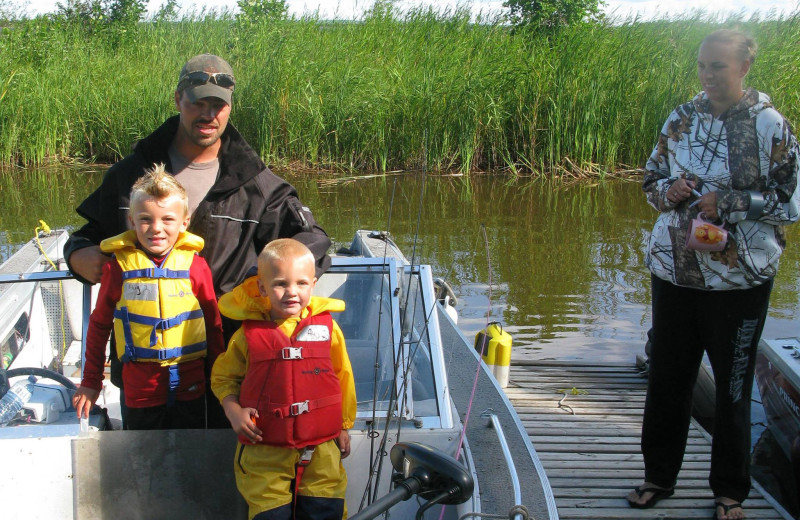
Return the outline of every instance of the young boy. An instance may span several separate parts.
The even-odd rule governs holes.
[[[124,400],[128,408],[125,428],[136,430],[186,428],[204,428],[206,370],[224,349],[221,321],[209,268],[204,259],[197,254],[203,247],[203,239],[186,231],[189,221],[188,202],[185,189],[159,164],[148,172],[133,185],[130,197],[129,222],[133,229],[103,241],[100,246],[104,252],[113,254],[115,260],[105,264],[96,305],[89,322],[83,379],[73,398],[78,417],[87,417],[102,388],[106,345],[113,325],[119,359],[123,361]]]
[[[316,281],[314,256],[305,245],[293,239],[277,239],[267,245],[258,257],[258,273],[220,299],[220,311],[224,316],[243,321],[242,327],[231,338],[227,351],[217,359],[212,372],[212,390],[221,401],[227,417],[239,437],[234,463],[237,487],[249,506],[249,518],[259,520],[342,520],[347,479],[341,460],[350,453],[349,429],[354,423],[356,408],[354,380],[342,332],[329,313],[344,311],[344,301],[310,296]],[[294,478],[296,482],[293,492],[291,482]]]

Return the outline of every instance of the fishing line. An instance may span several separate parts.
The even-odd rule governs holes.
[[[459,461],[460,454],[470,417],[482,361],[486,346],[488,342],[488,335],[485,335],[483,339],[471,391],[461,433],[460,434],[454,458]],[[488,271],[488,297],[485,329],[488,326],[491,315],[492,289],[492,269],[490,253],[485,224],[481,222],[481,227],[487,259]],[[443,505],[440,512],[439,520],[443,518],[446,506]]]
[[[464,421],[464,425],[459,440],[455,456],[456,460],[458,460],[470,415],[475,393],[482,360],[488,340],[488,336],[485,336],[481,346],[481,350],[474,379],[467,410]],[[486,322],[485,326],[488,327],[491,315],[492,289],[492,268],[488,241],[485,224],[482,223],[481,226],[487,258],[488,270],[488,304]]]
[[[391,420],[391,412],[397,404],[398,384],[398,372],[407,342],[401,338],[400,344],[393,362],[393,377],[387,410],[387,417],[378,451],[380,455],[377,462],[377,467],[374,471],[375,481],[367,484],[373,486],[373,491],[369,499],[374,500],[377,496],[383,464],[383,460],[387,454],[386,447]],[[427,174],[427,145],[428,133],[426,129],[424,139],[425,144],[423,154],[423,181],[420,190],[416,228],[413,243],[411,264],[409,268],[409,273],[413,272],[416,261],[419,235]],[[404,380],[399,388],[403,391],[403,397],[399,404],[396,438],[398,442],[402,425],[402,411],[406,404],[407,393],[406,388],[407,381]],[[404,319],[408,318],[409,295],[411,284],[411,276],[409,275],[408,284],[405,292],[402,292],[402,278],[400,287],[401,293],[406,296],[405,306],[401,313]],[[370,475],[369,480],[373,480],[374,455],[376,451],[372,450],[371,454]],[[374,381],[374,396],[377,389],[377,359],[376,361],[376,371]],[[388,248],[388,239],[385,244],[384,259]],[[403,370],[403,377],[407,376],[407,370]],[[378,400],[374,400],[373,409],[374,409]],[[373,442],[376,435],[371,432]],[[364,500],[362,495],[362,506]],[[370,445],[374,448],[374,444]]]

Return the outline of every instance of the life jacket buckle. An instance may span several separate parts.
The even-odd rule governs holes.
[[[305,400],[307,401],[294,403],[290,405],[290,415],[295,416],[300,415],[304,413],[309,413],[309,400]]]
[[[303,359],[302,354],[302,347],[286,347],[281,350],[281,355],[283,360]]]
[[[315,450],[316,446],[308,446],[304,448],[299,460],[298,465],[302,466],[306,466],[310,464],[313,454]]]

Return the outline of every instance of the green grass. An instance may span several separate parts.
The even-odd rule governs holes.
[[[42,18],[8,22],[0,40],[0,164],[39,164],[56,160],[112,161],[126,154],[135,140],[145,136],[175,110],[172,97],[180,67],[188,57],[203,52],[217,53],[231,61],[237,76],[232,121],[268,162],[282,166],[369,171],[413,169],[476,171],[489,170],[534,175],[603,173],[643,165],[670,110],[700,90],[695,71],[696,49],[704,36],[720,26],[739,26],[756,37],[761,51],[746,83],[770,94],[777,108],[796,124],[800,107],[800,26],[797,14],[780,20],[736,19],[721,20],[699,14],[687,19],[641,23],[634,20],[570,29],[552,40],[512,32],[498,20],[471,21],[467,10],[439,11],[423,9],[397,14],[390,9],[367,13],[358,22],[326,22],[309,17],[245,27],[227,15],[199,14],[174,22],[146,22],[121,37],[94,35]]]

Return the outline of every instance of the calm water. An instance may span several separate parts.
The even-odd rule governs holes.
[[[298,177],[290,179],[338,248],[349,244],[356,228],[388,230],[407,255],[434,266],[436,275],[448,280],[459,300],[460,327],[469,338],[489,321],[501,321],[514,338],[513,358],[630,362],[642,351],[650,320],[649,297],[649,274],[643,264],[643,246],[656,215],[646,204],[638,180],[565,185],[548,182],[513,181],[492,176],[447,177],[403,175],[345,181]],[[76,227],[83,223],[73,209],[100,181],[105,168],[63,169],[31,171],[19,170],[0,172],[0,257],[4,259],[32,236],[40,218],[53,227]],[[797,335],[800,282],[800,225],[789,228],[789,242],[775,286],[764,337]],[[759,439],[764,426],[754,425],[754,443]],[[755,406],[755,424],[763,420],[763,410]],[[769,442],[762,439],[759,451],[770,450]]]

